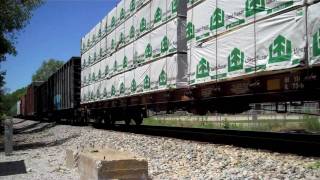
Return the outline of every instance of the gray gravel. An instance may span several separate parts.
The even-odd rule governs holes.
[[[65,166],[65,149],[91,145],[93,145],[98,148],[107,146],[118,150],[132,153],[148,160],[149,166],[149,174],[152,179],[320,179],[320,168],[314,164],[320,164],[320,159],[287,154],[283,154],[251,149],[247,149],[224,145],[208,144],[165,138],[154,137],[96,129],[89,127],[76,127],[64,125],[57,125],[46,123],[39,123],[32,121],[24,121],[16,119],[15,129],[21,128],[19,134],[15,135],[15,143],[17,151],[15,151],[13,156],[5,157],[3,151],[0,154],[0,163],[9,161],[20,160],[24,160],[28,171],[26,174],[6,176],[0,176],[1,179],[80,179],[77,170],[68,170]]]

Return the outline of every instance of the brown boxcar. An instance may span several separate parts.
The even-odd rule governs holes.
[[[35,96],[36,91],[37,93],[37,88],[43,83],[41,82],[33,82],[27,87],[27,91],[25,99],[25,116],[29,117],[33,117],[37,116],[37,112],[38,108],[37,103],[37,96]]]
[[[20,112],[22,117],[25,117],[26,115],[25,105],[26,95],[23,95],[20,99],[21,102],[20,107]]]

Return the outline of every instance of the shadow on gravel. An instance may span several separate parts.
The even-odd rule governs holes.
[[[29,125],[29,126],[17,129],[14,130],[14,134],[26,134],[37,133],[51,128],[55,126],[57,124],[53,123],[45,124],[40,126],[38,125],[42,123],[34,123],[36,124]],[[38,126],[40,127],[37,127]]]
[[[58,146],[63,144],[69,140],[75,138],[79,137],[80,135],[76,134],[78,135],[72,135],[66,138],[61,139],[48,142],[37,142],[21,144],[15,144],[13,148],[14,150],[15,151],[26,150],[31,149],[35,149],[39,148],[48,147]],[[3,151],[4,149],[4,147],[2,146],[0,146],[0,151]]]
[[[17,122],[12,123],[15,124],[13,125],[20,124],[26,121],[27,120],[21,120]]]
[[[16,161],[4,162],[0,162],[0,176],[4,176],[20,174],[25,174],[26,172],[26,167],[24,161],[25,160],[20,160],[22,161]]]
[[[42,123],[40,122],[35,122],[35,123],[27,125],[23,127],[19,128],[14,128],[14,133],[17,133],[28,130],[29,129],[35,128],[36,127],[40,124]]]
[[[74,135],[70,136],[66,138],[61,139],[49,142],[37,142],[25,144],[15,145],[14,148],[15,151],[31,149],[35,149],[39,148],[48,147],[58,146],[63,144],[69,140],[75,138],[79,137],[81,135]]]

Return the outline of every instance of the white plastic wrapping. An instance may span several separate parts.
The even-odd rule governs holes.
[[[102,57],[106,57],[107,53],[107,37],[104,37],[100,42],[100,47],[102,52],[100,53],[102,53],[101,56]]]
[[[125,95],[128,96],[135,93],[136,91],[136,85],[135,76],[135,72],[133,69],[132,71],[128,71],[124,73],[125,85]]]
[[[107,79],[103,79],[105,80],[101,81],[101,88],[102,96],[102,100],[106,100],[108,97],[108,80]]]
[[[123,97],[125,96],[125,89],[126,91],[125,82],[125,74],[123,73],[121,74],[120,74],[116,76],[118,82],[117,86],[118,85],[116,89],[116,96]]]
[[[108,17],[106,16],[102,19],[101,24],[101,28],[100,26],[101,30],[102,36],[105,36],[107,32],[107,26],[108,28],[107,23]]]
[[[139,9],[140,8],[144,5],[150,1],[152,0],[135,0],[136,2],[136,8]]]
[[[115,53],[116,57],[117,67],[116,71],[119,72],[121,72],[127,69],[128,65],[128,60],[126,56],[125,55],[125,48],[123,48],[121,49]]]
[[[109,63],[109,77],[110,77],[117,73],[118,66],[118,62],[116,58],[116,54],[114,54],[108,58],[109,62],[108,65]]]
[[[210,21],[212,14],[212,13],[216,8],[216,0],[207,0],[192,8],[192,22],[194,26],[195,30],[195,37],[197,41],[207,38],[213,35],[212,33],[213,33],[210,29]],[[188,14],[190,11],[189,9]]]
[[[259,20],[266,17],[278,12],[283,11],[290,8],[294,6],[298,6],[303,4],[304,0],[276,0],[272,1],[260,0],[205,0],[192,8],[187,12],[192,14],[192,21],[190,21],[190,14],[189,17],[188,22],[192,22],[195,28],[195,37],[197,41],[200,41],[216,34],[221,33],[234,28],[251,22],[255,20]],[[191,25],[188,26],[191,28]]]
[[[195,4],[200,2],[204,0],[187,0],[187,5],[189,9],[190,7],[195,5]]]
[[[167,1],[170,1],[168,0],[152,0],[151,3],[151,27],[155,27],[158,26],[167,20]]]
[[[127,68],[129,68],[133,67],[134,63],[134,44],[132,43],[128,45],[124,48],[125,56],[127,60]]]
[[[119,25],[116,29],[116,48],[118,49],[122,47],[124,44],[125,46],[125,24],[123,23]]]
[[[147,32],[149,31],[150,27],[150,22],[151,8],[150,4],[147,4],[147,5],[140,9],[135,15],[134,19],[135,21],[136,37],[140,37],[141,36]]]
[[[136,10],[136,0],[125,0],[125,5],[126,17],[132,16],[135,12]]]
[[[146,34],[146,35],[138,39],[134,42],[134,57],[135,63],[141,63],[146,61],[151,58],[152,58],[152,47],[150,41],[150,34]]]
[[[134,20],[134,16],[133,16],[129,18],[128,18],[125,23],[125,43],[127,44],[135,40],[135,32],[136,34],[135,29]]]
[[[139,67],[134,70],[135,72],[135,79],[137,88],[136,90],[136,94],[137,94],[150,91],[150,73],[151,65],[149,64],[145,64],[147,65],[141,66]]]
[[[214,64],[215,74],[211,75],[212,79],[216,79],[219,80],[225,78],[229,78],[241,76],[246,74],[252,72],[251,70],[255,68],[255,58],[254,60],[255,51],[254,26],[255,25],[249,25],[226,34],[218,37],[217,61],[215,66]]]
[[[262,21],[261,21],[256,24],[256,35],[257,39],[256,43],[257,51],[257,65],[262,71],[266,65],[266,70],[277,70],[290,68],[295,67],[300,65],[301,61],[305,60],[306,39],[306,35],[305,8],[300,8]]]
[[[102,35],[101,26],[101,22],[100,22],[95,26],[95,30],[96,40],[95,41],[96,43],[101,39]]]
[[[117,23],[115,24],[119,24],[123,23],[126,17],[125,4],[125,0],[120,0],[120,1],[117,5]]]
[[[106,70],[107,62],[107,58],[103,58],[100,63],[100,65],[101,79],[102,79],[106,78],[109,70],[107,68],[107,72]]]
[[[107,40],[107,54],[111,54],[115,51],[116,45],[116,31],[112,31],[109,35],[108,33]]]
[[[151,66],[151,89],[152,91],[161,90],[165,90],[169,88],[175,88],[177,87],[178,75],[177,77],[178,71],[178,64],[177,59],[178,61],[177,55],[173,55],[175,56],[166,57],[152,63]]]
[[[109,30],[107,32],[109,33],[115,29],[116,25],[116,21],[117,17],[116,18],[117,13],[117,9],[116,7],[114,8],[109,12],[107,17],[108,17],[107,23],[108,27],[107,29]]]
[[[308,46],[309,54],[309,64],[312,65],[319,64],[320,62],[320,18],[320,10],[319,12],[320,7],[320,3],[316,3],[316,4],[309,6],[308,11],[308,34],[309,48]]]

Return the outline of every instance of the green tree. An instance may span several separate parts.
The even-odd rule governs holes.
[[[6,60],[6,55],[16,55],[17,51],[15,47],[16,37],[18,31],[24,28],[28,23],[32,15],[33,10],[38,7],[42,4],[42,0],[0,0],[0,63]],[[3,87],[5,83],[4,80],[5,73],[3,70],[0,74],[0,119],[4,114],[4,110],[3,103],[5,100]]]
[[[25,87],[18,89],[11,93],[4,93],[3,97],[2,95],[3,104],[0,106],[3,108],[2,111],[3,112],[8,115],[12,115],[10,116],[16,115],[17,108],[16,105],[17,101],[26,93],[26,87]]]
[[[49,61],[44,61],[38,70],[33,74],[32,79],[33,83],[35,81],[45,81],[54,73],[60,68],[61,68],[64,63],[63,61],[52,59],[47,60]]]

